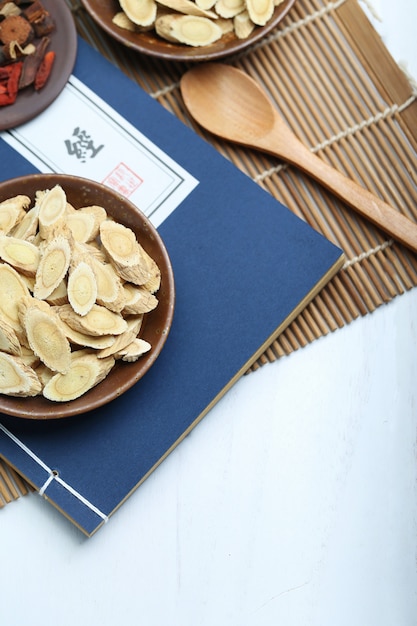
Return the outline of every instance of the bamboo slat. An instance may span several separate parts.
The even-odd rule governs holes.
[[[17,473],[16,471],[0,458],[0,508],[3,508],[7,504],[17,499],[21,496],[27,495],[32,489]]]

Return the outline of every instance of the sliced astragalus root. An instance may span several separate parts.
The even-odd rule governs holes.
[[[214,7],[216,0],[196,0],[196,5],[205,10],[210,10]]]
[[[49,383],[49,398],[57,400],[57,381],[65,377],[75,359],[86,356],[100,359],[99,380],[114,361],[113,352],[122,360],[121,351],[127,351],[125,360],[135,360],[151,348],[147,342],[136,345],[145,314],[149,313],[159,304],[155,293],[160,289],[161,273],[158,265],[139,243],[134,232],[110,218],[103,207],[94,205],[75,208],[67,202],[65,192],[57,186],[50,190],[36,192],[33,207],[26,196],[18,196],[7,202],[7,229],[14,224],[8,232],[0,229],[0,353],[16,358],[4,361],[18,382],[13,386],[8,383],[0,389],[0,393],[11,395],[37,395]],[[88,375],[88,388],[96,377]],[[41,235],[41,212],[43,223]],[[70,399],[72,391],[65,396]]]
[[[16,269],[22,273],[29,276],[35,276],[39,264],[40,256],[39,248],[30,242],[14,237],[0,234],[0,258],[11,265]]]
[[[49,308],[40,307],[34,299],[27,299],[20,304],[20,314],[30,348],[48,368],[55,372],[65,373],[69,369],[71,351],[69,342],[63,330],[60,320],[54,313],[53,309],[43,302]]]
[[[244,11],[246,7],[245,0],[217,0],[215,6],[216,11],[221,17],[226,18],[232,18]]]
[[[181,14],[197,16],[202,17],[206,17],[212,19],[217,19],[218,15],[213,11],[204,9],[200,7],[192,0],[157,0],[158,4],[170,9]]]
[[[255,25],[249,17],[249,13],[245,10],[234,17],[234,30],[236,37],[240,39],[244,39],[248,37],[254,29]]]
[[[99,234],[100,224],[108,218],[107,214],[104,208],[100,206],[96,205],[92,205],[83,207],[77,210],[80,214],[86,216],[88,215],[94,218],[94,227],[90,241],[96,238]]]
[[[64,278],[61,282],[45,300],[51,305],[56,306],[62,305],[68,303],[67,282]]]
[[[216,25],[220,27],[222,31],[223,35],[234,32],[234,22],[232,18],[227,18],[219,17],[216,22]]]
[[[127,315],[134,314],[142,314],[147,313],[155,309],[158,304],[157,298],[149,291],[145,288],[127,283],[125,283],[123,287],[125,294],[125,302],[122,313]]]
[[[7,233],[24,219],[26,213],[26,209],[30,203],[30,198],[25,195],[18,195],[0,203],[0,231]]]
[[[285,0],[155,0],[158,6],[154,22],[147,24],[146,29],[155,31],[158,36],[169,42],[191,46],[209,46],[219,40],[223,35],[234,34],[237,39],[245,39],[249,37],[256,27],[265,26],[273,17],[275,8]],[[144,0],[120,0],[122,11],[116,14],[113,20],[120,28],[137,32],[145,29],[141,29],[129,19],[128,14],[123,8],[123,4],[135,6],[136,11]],[[190,20],[177,22],[177,17],[186,16],[204,17],[214,22],[223,31],[221,36],[218,29],[211,25]],[[238,20],[233,19],[247,10],[250,15],[250,22],[246,17]]]
[[[23,298],[28,297],[30,294],[28,287],[18,272],[13,268],[7,264],[2,263],[0,266],[0,316],[5,321],[17,332],[18,336],[22,333],[23,329],[19,316],[19,304]]]
[[[136,26],[128,17],[123,11],[120,11],[113,16],[112,20],[113,24],[125,30],[132,31],[130,32],[135,32],[136,28]]]
[[[105,251],[97,240],[89,242],[80,244],[76,242],[74,247],[82,248],[78,251],[81,253],[87,254],[89,258],[92,257],[104,263],[109,261]]]
[[[19,356],[21,355],[22,350],[20,342],[14,330],[11,325],[4,320],[0,319],[0,351],[5,352],[12,355]]]
[[[70,366],[66,374],[56,374],[47,382],[43,390],[43,395],[48,399],[57,402],[65,402],[73,400],[83,395],[103,380],[114,366],[114,359],[111,357],[99,360],[95,354],[82,354],[80,357],[75,351],[72,355]]]
[[[124,305],[124,296],[122,282],[119,276],[111,264],[103,262],[91,255],[86,261],[90,266],[94,273],[97,286],[97,303],[102,305],[116,312],[120,312]]]
[[[216,3],[216,0],[195,0],[196,5],[201,9],[205,9],[206,11],[210,11],[210,9],[212,9]]]
[[[274,0],[246,0],[246,7],[249,14],[250,18],[254,24],[260,26],[264,26],[271,18],[273,14],[275,6],[274,4]]]
[[[158,292],[161,282],[161,274],[160,269],[155,260],[150,257],[146,252],[146,251],[142,249],[142,254],[145,260],[149,270],[150,274],[150,278],[144,283],[143,287],[152,293]]]
[[[20,356],[26,365],[28,365],[34,369],[36,369],[40,366],[41,362],[38,356],[34,354],[34,352],[27,346],[23,346],[22,344],[21,348],[21,352]]]
[[[155,29],[158,35],[169,41],[176,41],[194,47],[205,46],[219,40],[223,36],[223,31],[215,22],[210,19],[203,17],[189,15],[172,14],[162,16],[155,21]]]
[[[57,185],[43,194],[41,194],[39,202],[39,229],[41,237],[46,238],[53,227],[63,222],[66,214],[67,202],[65,193],[61,186]]]
[[[68,325],[65,321],[61,319],[63,330],[70,343],[78,347],[85,347],[100,350],[107,348],[114,344],[116,336],[112,335],[93,336],[87,333],[75,330]]]
[[[24,239],[26,240],[33,236],[37,233],[39,220],[38,221],[39,206],[35,206],[28,210],[22,220],[17,224],[13,228],[10,232],[10,234],[17,238]]]
[[[94,336],[109,335],[107,334],[118,335],[127,330],[127,322],[121,315],[111,311],[100,305],[94,304],[90,311],[84,316],[78,315],[72,308],[70,304],[57,307],[57,313],[70,327],[81,332]]]
[[[126,331],[120,335],[116,337],[114,343],[110,346],[102,350],[97,353],[98,358],[105,358],[113,355],[124,349],[131,343],[135,340],[140,330],[142,323],[143,319],[143,315],[138,315],[131,318],[127,319],[127,323],[128,327]]]
[[[152,277],[149,266],[142,247],[137,240],[133,231],[124,225],[108,220],[101,223],[100,230],[100,237],[103,246],[118,274],[125,280],[140,285],[144,284]]]
[[[33,368],[42,386],[42,391],[44,387],[49,381],[56,373],[52,371],[48,368],[43,363],[39,362],[37,366]]]
[[[64,278],[68,270],[71,259],[71,246],[67,238],[62,235],[59,235],[51,240],[43,249],[37,270],[34,291],[35,298],[43,299],[47,298],[58,286]]]
[[[133,362],[137,360],[151,349],[151,344],[145,340],[140,338],[136,338],[127,346],[114,355],[116,359],[120,359],[127,362]]]
[[[157,10],[157,3],[153,0],[119,0],[121,7],[131,22],[139,26],[150,26],[155,22]]]
[[[36,373],[30,366],[26,365],[20,357],[11,355],[0,351],[0,393],[11,396],[19,397],[24,396],[36,396],[40,394],[42,390],[42,386]]]
[[[71,231],[75,241],[84,243],[93,239],[95,230],[95,220],[93,215],[84,213],[75,210],[69,213],[66,218],[66,223]]]
[[[83,261],[70,268],[67,285],[67,293],[69,302],[75,312],[82,316],[87,314],[95,303],[97,296],[97,285],[94,273],[90,265]]]

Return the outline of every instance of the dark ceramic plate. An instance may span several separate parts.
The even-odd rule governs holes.
[[[109,402],[121,395],[141,379],[154,363],[163,348],[171,326],[173,316],[175,297],[174,279],[170,260],[162,240],[156,230],[145,216],[136,206],[113,190],[99,183],[73,176],[54,174],[39,174],[13,179],[0,183],[0,202],[18,194],[25,194],[32,198],[37,190],[48,189],[59,183],[66,193],[69,201],[75,208],[94,204],[103,206],[109,214],[117,221],[132,229],[143,247],[157,263],[161,271],[161,286],[157,294],[159,302],[158,307],[145,316],[140,336],[152,345],[152,349],[137,361],[132,363],[118,361],[105,379],[82,397],[67,403],[50,402],[42,396],[31,398],[17,398],[0,395],[0,412],[18,417],[43,420],[61,418],[88,412]]]
[[[217,59],[240,52],[261,39],[278,25],[294,4],[295,0],[286,0],[277,6],[271,20],[264,27],[257,27],[247,39],[239,39],[230,33],[224,36],[218,41],[208,46],[196,48],[179,44],[170,43],[157,36],[154,31],[139,33],[133,33],[115,26],[112,22],[114,15],[121,10],[118,0],[81,0],[86,10],[102,29],[119,42],[138,52],[168,60],[187,61],[203,61]]]
[[[74,19],[67,5],[64,0],[42,0],[43,5],[53,17],[56,27],[50,36],[51,41],[48,50],[54,50],[56,54],[55,62],[47,82],[43,88],[37,93],[31,85],[20,91],[13,105],[0,107],[0,131],[16,127],[34,118],[46,109],[58,96],[66,84],[75,64],[77,48],[77,37]]]

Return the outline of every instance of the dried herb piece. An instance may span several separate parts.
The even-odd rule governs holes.
[[[134,362],[151,349],[151,344],[139,338],[144,319],[159,303],[153,292],[159,289],[161,273],[156,263],[141,246],[134,233],[108,216],[105,207],[93,205],[76,209],[69,204],[64,190],[58,186],[37,192],[32,206],[28,196],[18,195],[0,203],[0,334],[0,394],[24,396],[42,395],[51,401],[64,402],[75,399],[103,380],[118,361]],[[67,217],[78,212],[92,216],[97,220],[94,243],[85,244],[77,241],[67,224]],[[139,286],[124,281],[113,264],[116,256],[119,264],[135,278],[139,265],[141,282],[146,279],[146,284]],[[0,68],[0,73],[8,77],[10,68]],[[111,257],[107,252],[102,240],[104,235]]]
[[[6,106],[14,103],[16,99],[19,87],[19,81],[23,66],[23,62],[20,61],[0,68],[0,106]]]
[[[36,73],[34,84],[35,91],[38,91],[43,88],[47,81],[51,72],[54,62],[56,56],[54,51],[48,51],[44,56]]]
[[[48,37],[43,37],[36,45],[36,49],[34,53],[26,56],[23,62],[22,74],[20,78],[19,89],[22,89],[34,83],[37,72],[46,53],[46,51],[50,41]]]
[[[43,5],[39,0],[34,0],[36,1],[31,2],[29,6],[23,10],[24,15],[29,22],[33,24],[41,20],[47,12]]]
[[[40,0],[8,2],[4,0],[0,0],[0,70],[6,70],[0,72],[0,107],[13,104],[20,90],[32,85],[36,91],[42,90],[49,77],[55,60],[55,53],[51,51],[47,52],[50,41],[49,35],[55,28],[55,22]],[[13,65],[17,67],[12,70]]]
[[[24,10],[23,14],[33,27],[37,37],[41,37],[51,33],[55,27],[54,21],[49,12],[47,11],[39,0],[35,0],[31,5]]]
[[[22,15],[10,15],[0,22],[0,39],[2,43],[6,45],[15,42],[22,46],[29,42],[33,39],[34,33],[32,26]]]

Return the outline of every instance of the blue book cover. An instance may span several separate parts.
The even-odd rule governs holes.
[[[55,420],[32,420],[0,415],[0,455],[83,532],[90,537],[105,522],[187,434],[338,270],[343,262],[342,252],[257,185],[83,41],[79,40],[74,76],[113,108],[130,127],[138,129],[197,182],[158,226],[172,262],[176,288],[176,303],[172,328],[161,354],[146,376],[121,397],[102,407],[84,415]],[[3,180],[40,170],[27,155],[12,146],[4,132],[0,141]]]

